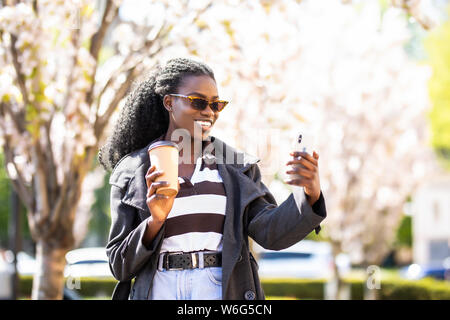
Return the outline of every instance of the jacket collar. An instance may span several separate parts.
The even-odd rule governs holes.
[[[147,152],[149,146],[155,142],[163,139],[164,135],[150,142],[147,146],[132,153],[120,161],[114,170],[110,180],[110,184],[124,184],[129,180],[128,186],[125,194],[121,201],[125,203],[141,210],[141,218],[145,218],[149,215],[149,211],[146,202],[147,184],[146,186],[145,176],[150,166],[150,162]],[[245,172],[254,164],[260,162],[259,158],[238,150],[228,145],[221,140],[213,136],[210,136],[204,145],[204,157],[209,158],[215,158],[218,165],[219,173],[225,176],[224,179],[228,180],[230,175],[236,177]],[[224,181],[228,185],[230,181]],[[126,174],[121,174],[121,172],[126,172]]]

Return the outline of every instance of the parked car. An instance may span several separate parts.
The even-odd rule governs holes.
[[[438,262],[420,265],[418,264],[412,264],[408,266],[404,267],[400,270],[400,275],[407,279],[416,280],[421,279],[426,277],[430,277],[442,280],[446,280],[450,281],[450,257],[448,257],[441,262]]]
[[[17,254],[17,263],[18,273],[21,275],[34,275],[36,270],[37,266],[35,258],[28,254],[29,253],[23,252],[22,251]]]
[[[0,251],[0,299],[12,299],[12,277],[14,272],[14,268],[12,263],[13,259],[13,252],[9,251]],[[20,276],[25,276],[23,275],[33,276],[37,268],[37,264],[35,258],[25,252],[20,251],[17,255],[17,270]],[[63,293],[63,300],[77,300],[81,299],[80,295],[76,292],[65,287],[64,286]]]
[[[67,264],[64,273],[65,277],[71,276],[72,277],[112,277],[112,273],[111,273],[106,252],[104,247],[93,247],[89,248],[83,248],[77,249],[70,251],[66,254],[66,258]]]
[[[257,254],[259,267],[258,271],[261,278],[297,278],[320,279],[329,279],[333,276],[334,262],[330,243],[307,240],[303,240],[298,243],[288,248],[277,251],[265,249],[255,243],[253,248],[255,253]],[[336,260],[336,265],[340,273],[343,275],[350,271],[351,267],[349,256],[345,254],[340,254]]]
[[[16,260],[17,258],[17,270],[20,275],[34,275],[36,268],[36,262],[35,258],[25,252],[21,251],[17,255]],[[14,257],[12,251],[8,250],[4,250],[0,252],[0,263],[7,264],[11,267],[14,272],[13,261]]]

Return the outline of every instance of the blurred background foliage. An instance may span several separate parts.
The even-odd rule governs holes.
[[[432,104],[432,108],[429,113],[429,117],[431,132],[431,139],[430,143],[441,160],[446,169],[450,171],[450,21],[445,21],[439,26],[428,32],[421,27],[411,16],[407,15],[412,37],[405,45],[405,50],[409,56],[432,67],[433,73],[429,83],[429,94]],[[109,209],[109,195],[110,190],[109,181],[110,173],[105,174],[102,186],[95,191],[95,201],[91,207],[91,215],[87,236],[80,246],[105,246],[107,241],[111,221]],[[11,188],[6,173],[3,154],[0,149],[0,200],[2,204],[0,208],[0,247],[8,247],[8,226],[10,207]],[[397,232],[395,246],[412,247],[412,216],[404,215]],[[24,207],[21,206],[22,223],[24,240],[23,246],[25,251],[34,252],[34,247],[29,231]],[[327,236],[326,225],[318,236],[312,231],[306,239],[317,241],[325,241]],[[101,48],[99,62],[103,62],[113,54],[110,48]],[[385,10],[389,7],[389,0],[379,0]],[[450,15],[450,6],[446,11]],[[96,159],[94,167],[99,164]]]
[[[427,54],[427,62],[431,67],[433,72],[429,84],[429,94],[432,105],[432,109],[429,114],[431,129],[431,143],[434,149],[447,170],[450,170],[450,22],[448,19],[438,27],[431,31],[425,39],[424,44]],[[446,11],[450,16],[450,5]]]

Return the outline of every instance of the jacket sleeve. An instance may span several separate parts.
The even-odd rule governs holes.
[[[247,228],[249,236],[264,248],[272,250],[281,250],[291,246],[305,238],[311,232],[316,228],[320,228],[320,222],[324,220],[326,216],[326,209],[322,193],[320,199],[323,203],[315,202],[314,207],[321,212],[316,213],[308,202],[304,192],[298,192],[295,199],[294,194],[290,194],[289,197],[278,206],[275,199],[271,193],[261,180],[261,176],[259,168],[256,163],[251,170],[252,178],[258,188],[266,192],[264,195],[252,201],[248,206]]]
[[[113,275],[118,281],[126,281],[135,277],[138,272],[148,260],[151,255],[155,254],[158,245],[162,240],[164,230],[163,226],[149,248],[145,247],[142,241],[147,225],[149,217],[141,222],[136,208],[125,204],[121,200],[123,197],[125,190],[114,185],[111,185],[111,197],[110,201],[111,211],[111,227],[108,242],[106,247],[106,251],[109,261],[110,268]]]
[[[326,209],[324,197],[322,192],[321,190],[319,199],[312,205],[312,208],[313,212],[325,218],[327,214]],[[299,210],[299,212],[303,210],[301,208],[303,202],[306,197],[307,200],[307,197],[302,187],[294,187],[293,194],[297,207]],[[317,234],[321,231],[321,227],[319,224],[315,229],[316,234]]]

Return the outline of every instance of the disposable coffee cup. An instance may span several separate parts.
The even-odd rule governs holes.
[[[158,194],[162,194],[168,196],[175,196],[178,192],[178,169],[179,153],[178,146],[176,143],[169,141],[158,141],[149,146],[148,151],[149,156],[151,165],[155,166],[157,171],[163,171],[163,175],[156,178],[155,181],[168,181],[170,185],[158,188],[156,192]]]

